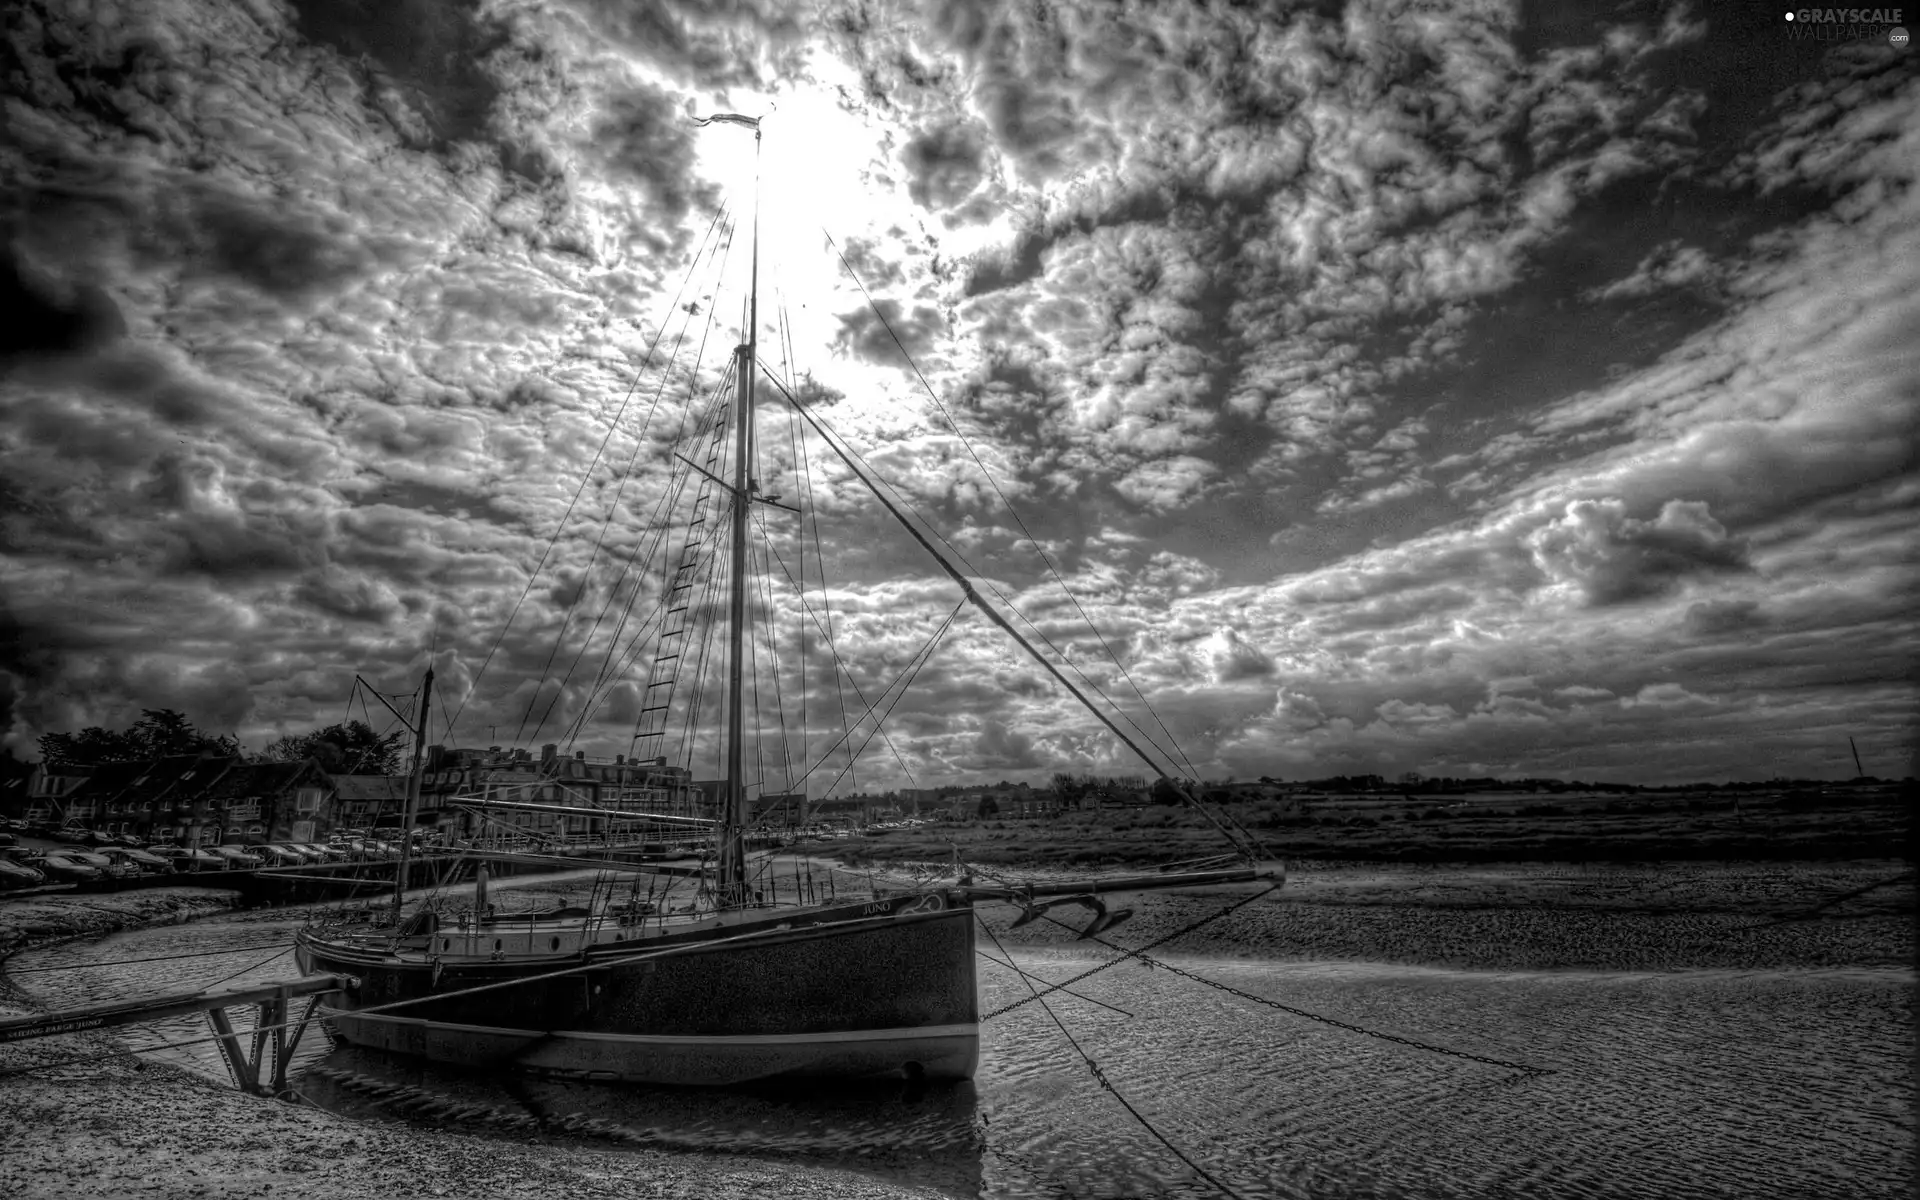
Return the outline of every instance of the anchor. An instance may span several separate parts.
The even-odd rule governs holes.
[[[1036,904],[1030,898],[1020,902],[1022,911],[1010,926],[1016,928],[1029,923],[1056,907],[1067,905],[1077,905],[1091,910],[1094,915],[1086,927],[1077,933],[1076,940],[1084,940],[1114,927],[1133,916],[1133,909],[1117,909],[1110,913],[1096,895],[1089,894],[1061,898]]]

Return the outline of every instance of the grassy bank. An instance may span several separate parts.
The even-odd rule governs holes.
[[[1737,794],[1709,791],[1626,795],[1362,796],[1321,798],[1293,808],[1273,801],[1230,805],[1228,811],[1277,855],[1289,860],[1411,863],[1752,861],[1801,862],[1861,859],[1905,853],[1912,824],[1912,800],[1892,787],[1814,792],[1788,790]],[[1199,813],[1183,807],[1151,806],[1065,814],[1053,819],[942,822],[795,847],[855,864],[951,861],[956,853],[968,862],[1035,868],[1132,866],[1218,853],[1225,847],[1220,836]]]

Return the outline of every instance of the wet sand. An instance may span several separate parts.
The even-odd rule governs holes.
[[[1909,866],[1897,860],[1810,864],[1740,863],[1605,867],[1522,864],[1509,866],[1295,865],[1285,886],[1161,946],[1156,955],[1403,963],[1494,970],[1645,971],[1913,965],[1915,891]],[[898,1197],[935,1195],[842,1170],[781,1166],[721,1155],[545,1146],[387,1124],[369,1125],[310,1108],[264,1101],[172,1067],[133,1060],[106,1035],[72,1035],[0,1050],[0,1068],[89,1052],[95,1061],[28,1076],[0,1076],[0,1128],[7,1129],[0,1193],[30,1197],[306,1197],[353,1200],[403,1196]],[[225,909],[225,900],[204,888],[0,902],[0,949],[64,934],[91,935]],[[1132,894],[1111,902],[1136,914],[1105,937],[1118,946],[1139,946],[1208,918],[1264,884]],[[1089,950],[1072,932],[1043,920],[1012,929],[1016,909],[997,905],[981,909],[990,929],[1008,947]],[[0,1009],[28,1012],[32,1001],[0,976]],[[573,883],[527,880],[514,891],[564,893]],[[1081,909],[1054,910],[1075,927],[1085,924]]]
[[[0,1047],[0,1071],[26,1064],[87,1055],[90,1061],[27,1075],[0,1075],[0,1195],[31,1200],[294,1198],[317,1200],[397,1200],[402,1197],[513,1198],[661,1197],[760,1200],[770,1196],[898,1200],[939,1197],[935,1191],[888,1184],[849,1171],[776,1165],[724,1155],[580,1149],[359,1122],[320,1110],[244,1095],[229,1085],[128,1055],[108,1034],[74,1034]],[[92,936],[230,909],[232,894],[203,889],[166,889],[113,895],[60,895],[0,900],[0,944],[6,954],[64,936]],[[38,1007],[13,981],[0,974],[0,1017],[30,1014]]]

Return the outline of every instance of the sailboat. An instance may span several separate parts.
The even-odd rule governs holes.
[[[758,217],[743,342],[735,349],[731,480],[709,479],[730,500],[732,565],[727,628],[725,774],[714,832],[714,870],[691,904],[662,903],[633,887],[622,905],[611,893],[584,907],[502,916],[488,902],[484,865],[467,911],[400,910],[407,863],[398,864],[392,919],[384,925],[313,925],[298,933],[295,950],[303,972],[336,974],[349,980],[326,1009],[334,1034],[350,1044],[470,1067],[517,1070],[592,1081],[719,1086],[795,1078],[957,1080],[972,1078],[980,1058],[980,1023],[974,933],[976,904],[999,901],[1021,905],[1024,921],[1066,904],[1090,910],[1089,936],[1125,917],[1105,904],[1115,892],[1274,878],[1257,865],[1253,846],[1220,823],[1242,866],[1039,885],[979,883],[969,874],[926,886],[819,894],[800,886],[789,901],[757,885],[746,842],[751,822],[745,759],[748,513],[762,497],[750,473],[757,368]],[[849,455],[836,449],[849,469],[938,562],[963,593],[1182,795],[1199,804],[1049,661],[910,523]],[[406,825],[412,827],[432,679],[422,691]],[[724,113],[703,121],[747,126],[761,140],[758,119]]]

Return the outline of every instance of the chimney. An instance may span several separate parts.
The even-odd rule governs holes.
[[[551,762],[556,756],[557,752],[557,744],[551,743],[543,745],[541,752],[541,763]]]

